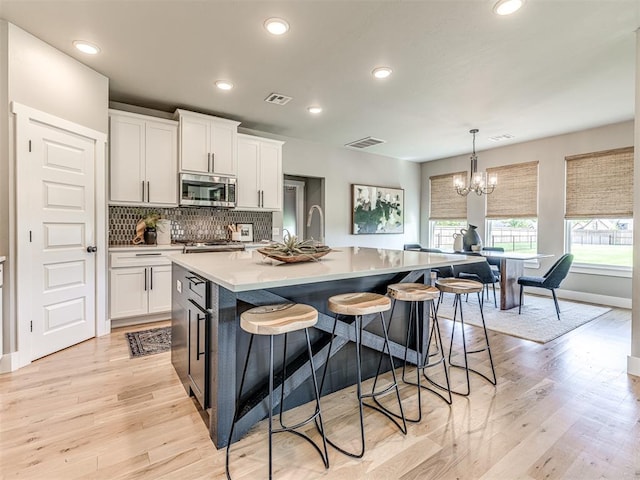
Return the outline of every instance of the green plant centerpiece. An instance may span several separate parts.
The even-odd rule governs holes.
[[[309,240],[299,241],[297,237],[285,230],[283,238],[283,242],[272,242],[269,246],[258,249],[258,252],[267,257],[287,263],[294,263],[308,261],[316,261],[327,254],[331,251],[330,247],[318,244],[313,240]]]

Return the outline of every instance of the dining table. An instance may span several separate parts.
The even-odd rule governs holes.
[[[500,275],[500,310],[507,310],[515,307],[520,306],[518,278],[524,275],[524,262],[544,258],[552,257],[553,254],[516,252],[504,252],[487,250],[476,252],[485,258],[500,259],[500,265],[499,269]],[[463,253],[469,254],[468,251]]]

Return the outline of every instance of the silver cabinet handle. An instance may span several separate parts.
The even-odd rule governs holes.
[[[150,267],[150,276],[149,274],[150,280],[150,290],[153,290],[153,269],[154,268]]]
[[[136,257],[141,256],[160,256],[163,254],[161,253],[136,253],[135,255]]]
[[[146,182],[142,181],[142,202],[146,201],[145,200],[145,183]]]
[[[147,202],[150,202],[150,183],[151,182],[147,181]]]
[[[211,171],[212,173],[215,172],[215,154],[213,151],[211,154]]]
[[[211,172],[211,153],[208,153],[208,159],[207,172]]]
[[[258,195],[258,207],[260,207],[260,206],[261,197],[260,190],[257,191]]]
[[[261,205],[264,209],[264,190],[262,190],[261,193]]]
[[[144,289],[146,292],[148,288],[147,279],[147,268],[145,268],[144,281]]]

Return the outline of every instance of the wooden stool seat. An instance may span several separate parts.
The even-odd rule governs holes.
[[[242,329],[249,333],[259,335],[277,335],[312,327],[317,323],[318,313],[316,309],[308,305],[292,303],[283,303],[283,304],[259,306],[246,311],[241,314],[241,319],[240,324]]]
[[[461,294],[465,294],[482,292],[484,288],[483,284],[477,281],[457,278],[444,278],[436,280],[436,287],[441,291],[445,293]]]
[[[434,300],[438,298],[440,291],[435,287],[423,284],[415,283],[400,283],[387,286],[387,294],[394,299],[402,301],[423,301]]]
[[[343,315],[347,315],[358,316],[388,311],[391,307],[391,302],[389,298],[383,295],[369,292],[362,292],[358,293],[350,293],[337,295],[333,296],[328,299],[328,307],[332,312]]]

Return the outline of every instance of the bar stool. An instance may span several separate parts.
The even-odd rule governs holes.
[[[354,316],[354,322],[356,345],[357,393],[359,409],[361,448],[359,453],[350,452],[338,446],[327,437],[327,442],[339,451],[348,456],[355,458],[361,458],[365,452],[365,442],[363,405],[378,411],[386,416],[398,427],[403,434],[407,434],[407,429],[392,357],[389,345],[388,330],[384,320],[383,312],[388,311],[391,303],[389,298],[383,295],[367,292],[361,293],[349,293],[332,296],[328,300],[328,309],[335,314],[332,336],[319,391],[322,392],[326,373],[331,355],[331,350],[339,316]],[[381,357],[385,355],[385,347],[390,362],[393,381],[390,385],[378,392],[373,387],[371,393],[363,394],[362,389],[362,367],[361,363],[362,347],[362,333],[363,329],[362,320],[363,315],[379,313],[384,339],[383,349],[380,354]],[[364,402],[364,398],[374,398],[387,394],[395,390],[400,413],[396,414],[378,404],[374,405]],[[395,417],[402,419],[402,425],[397,421]]]
[[[402,373],[403,382],[417,387],[418,397],[418,418],[406,420],[410,422],[418,422],[422,419],[421,396],[421,390],[424,389],[440,397],[448,404],[452,404],[452,398],[443,346],[435,305],[435,300],[439,298],[440,291],[435,287],[417,283],[400,283],[387,286],[387,293],[393,300],[391,312],[392,319],[397,301],[410,302],[409,322],[407,328],[406,343]],[[416,369],[417,379],[415,383],[407,380],[405,376],[411,331],[414,327],[416,346]],[[421,351],[424,347],[424,323],[420,321],[419,303],[422,303],[423,316],[425,307],[429,309],[432,320],[426,345],[426,352]],[[444,371],[446,386],[438,384],[427,376],[425,370],[442,364]],[[421,383],[421,373],[430,384],[447,393],[447,396]],[[436,350],[433,354],[429,352],[431,345],[435,341]],[[432,362],[431,357],[440,356]]]
[[[229,451],[234,430],[240,409],[240,401],[248,367],[249,359],[255,335],[269,335],[269,367],[268,422],[269,472],[269,479],[272,479],[272,434],[283,432],[291,432],[307,440],[319,453],[326,468],[330,467],[329,463],[326,438],[324,432],[318,390],[311,346],[308,329],[317,323],[318,313],[316,309],[308,305],[292,303],[261,306],[248,310],[241,314],[240,326],[245,331],[251,334],[240,386],[240,390],[237,397],[233,420],[226,451],[226,470],[227,478],[231,479],[229,468]],[[284,383],[286,376],[286,358],[287,336],[289,332],[304,330],[305,334],[313,383],[316,406],[314,414],[296,425],[288,426],[283,424]],[[281,396],[279,418],[281,428],[273,429],[273,404],[274,358],[273,352],[274,336],[284,334],[284,343]],[[314,420],[322,437],[323,445],[323,450],[306,434],[296,430]]]
[[[486,328],[480,295],[483,294],[484,284],[473,280],[454,278],[443,278],[436,280],[436,287],[443,293],[451,293],[455,294],[454,307],[454,314],[448,360],[451,367],[464,368],[466,373],[466,378],[467,386],[466,393],[457,392],[452,390],[451,392],[459,395],[466,396],[470,394],[470,383],[469,372],[473,372],[490,382],[491,384],[496,385],[497,381]],[[485,341],[485,346],[475,350],[468,351],[466,342],[461,295],[471,293],[476,293],[479,301],[481,318]],[[460,365],[452,363],[451,358],[458,308],[460,312],[460,322],[462,331],[462,335],[464,358],[464,365]],[[477,370],[469,367],[468,360],[468,355],[482,352],[487,351],[491,367],[492,379]],[[438,305],[441,303],[439,298]]]

